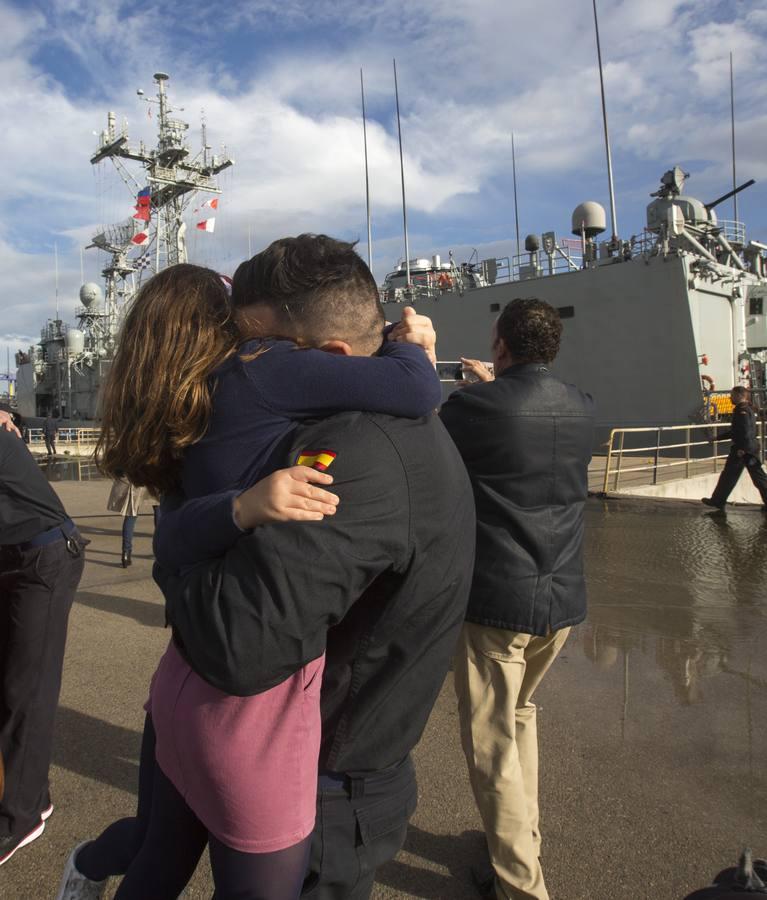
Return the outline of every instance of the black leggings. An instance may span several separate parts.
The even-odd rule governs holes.
[[[311,835],[299,843],[283,850],[269,853],[244,853],[225,846],[207,831],[154,760],[154,732],[151,719],[147,716],[142,747],[139,781],[139,797],[137,817],[121,820],[108,827],[99,838],[84,847],[78,854],[76,864],[79,871],[90,879],[99,881],[111,875],[126,874],[115,895],[115,900],[176,900],[194,873],[203,851],[208,843],[215,888],[215,900],[296,900],[300,895],[308,863]]]

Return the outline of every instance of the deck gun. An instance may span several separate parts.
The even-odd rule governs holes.
[[[730,191],[711,202],[704,204],[706,209],[710,211],[723,202],[729,199],[742,191],[755,184],[755,179],[751,179]]]

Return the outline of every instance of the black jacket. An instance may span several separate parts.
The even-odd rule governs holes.
[[[593,404],[591,397],[555,378],[542,364],[521,364],[510,367],[492,382],[477,384],[454,392],[442,407],[441,416],[468,469],[474,491],[477,514],[477,542],[475,570],[467,617],[470,622],[538,635],[583,621],[586,611],[586,595],[582,564],[583,515],[588,489],[587,473],[593,444]]]
[[[323,733],[320,766],[331,771],[366,772],[388,768],[403,759],[418,740],[445,677],[466,610],[474,553],[474,507],[470,485],[460,458],[437,416],[414,421],[367,413],[345,413],[297,430],[286,465],[295,463],[301,451],[333,450],[337,455],[329,469],[340,503],[336,515],[317,522],[266,525],[241,538],[223,559],[199,565],[183,577],[157,576],[166,597],[169,618],[189,663],[209,683],[233,695],[255,694],[275,685],[328,648],[322,688]]]
[[[24,441],[12,433],[0,427],[0,545],[15,545],[29,540],[42,532],[59,525],[66,520],[67,515],[57,495],[48,482]]]
[[[717,434],[717,440],[732,439],[732,450],[740,450],[747,454],[760,458],[760,449],[756,431],[756,416],[752,406],[744,401],[734,406],[731,421],[731,428],[727,431]]]

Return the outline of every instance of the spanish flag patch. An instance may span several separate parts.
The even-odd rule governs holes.
[[[321,450],[305,450],[300,453],[297,460],[297,465],[310,467],[319,471],[324,471],[328,469],[333,462],[337,455],[334,451],[325,449]]]

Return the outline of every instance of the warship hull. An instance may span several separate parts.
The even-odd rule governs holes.
[[[682,254],[612,261],[592,268],[481,287],[461,294],[451,290],[436,297],[415,298],[417,311],[431,317],[437,330],[439,359],[452,360],[467,357],[490,360],[491,326],[505,304],[516,297],[536,297],[558,308],[564,324],[560,353],[551,370],[559,377],[591,394],[596,401],[599,438],[602,442],[611,428],[684,424],[701,420],[704,402],[700,375],[708,375],[718,390],[727,390],[741,381],[741,368],[746,349],[745,310],[748,296],[733,297],[732,282],[704,277],[692,271],[693,256]],[[398,319],[397,302],[384,302],[388,320]],[[752,291],[764,291],[764,280],[745,276]],[[456,384],[446,384],[446,390],[455,389]]]
[[[49,367],[42,376],[36,375],[34,363],[24,363],[17,368],[17,403],[20,414],[25,418],[43,417],[51,412],[71,422],[91,422],[98,418],[98,401],[101,385],[105,379],[111,364],[111,360],[99,360],[94,362],[93,367],[80,372],[62,365],[59,369],[57,382],[55,368]]]

